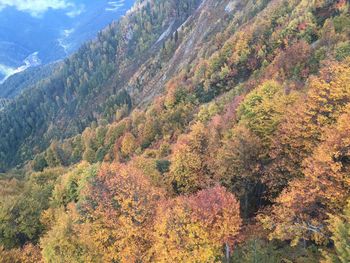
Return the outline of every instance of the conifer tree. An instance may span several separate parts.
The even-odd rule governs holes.
[[[335,252],[334,254],[323,252],[325,259],[322,261],[325,263],[340,263],[350,262],[350,245],[349,247],[350,241],[350,199],[347,205],[344,210],[342,215],[337,215],[331,216],[330,223],[330,228],[332,235],[331,239],[334,243]]]

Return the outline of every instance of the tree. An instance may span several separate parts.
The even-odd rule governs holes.
[[[151,261],[156,262],[189,262],[190,260],[193,262],[202,262],[213,261],[215,257],[215,252],[213,248],[211,248],[208,242],[209,237],[207,233],[198,222],[193,222],[189,210],[188,205],[185,198],[179,197],[177,199],[165,202],[159,205],[157,215],[157,220],[155,223],[155,242],[152,250],[153,254]]]
[[[164,178],[158,168],[158,162],[156,159],[150,158],[146,158],[142,156],[137,156],[132,159],[129,163],[129,164],[142,172],[154,186],[160,187],[164,186]]]
[[[152,114],[148,114],[146,120],[144,120],[144,123],[140,132],[140,139],[142,148],[146,148],[150,146],[153,141],[155,140],[156,136],[160,134],[160,126],[159,121],[155,118],[151,116],[148,116]]]
[[[88,229],[86,225],[82,225],[78,223],[80,219],[79,215],[76,213],[74,205],[71,205],[66,212],[61,209],[55,211],[55,221],[51,229],[41,238],[40,242],[42,250],[43,259],[47,262],[51,263],[68,262],[76,263],[85,262],[103,262],[101,253],[97,249],[94,243],[89,240],[89,236],[85,235],[83,228]]]
[[[243,216],[246,217],[256,209],[252,209],[259,203],[259,195],[257,199],[255,195],[259,183],[261,179],[262,167],[263,163],[261,159],[263,148],[261,140],[243,125],[238,125],[228,132],[226,138],[223,139],[223,145],[219,150],[216,158],[216,162],[214,170],[215,179],[220,181],[234,192],[241,202],[241,208],[243,212]],[[260,190],[260,199],[263,192]]]
[[[84,152],[82,157],[84,161],[86,161],[92,164],[93,163],[95,163],[96,159],[96,153],[93,149],[89,148],[86,148]]]
[[[21,263],[35,263],[42,262],[42,257],[40,249],[41,248],[37,245],[35,246],[31,244],[27,244],[21,249],[20,254]]]
[[[302,40],[295,43],[287,47],[284,51],[280,51],[268,68],[266,72],[268,78],[275,77],[276,79],[280,79],[280,81],[291,80],[297,81],[300,80],[305,80],[309,74],[310,69],[309,68],[310,64],[309,61],[311,57],[312,48],[306,41]]]
[[[78,203],[84,199],[84,191],[87,186],[89,181],[96,176],[99,166],[98,164],[92,165],[86,162],[82,162],[77,165],[71,168],[68,172],[63,174],[58,178],[56,182],[52,193],[52,197],[50,201],[50,206],[54,208],[67,207],[71,203]]]
[[[275,81],[266,81],[246,96],[243,102],[241,102],[237,110],[237,125],[232,129],[226,132],[222,141],[222,146],[217,146],[219,149],[215,159],[216,163],[213,170],[217,179],[224,183],[228,187],[237,195],[241,202],[241,207],[244,217],[248,217],[251,213],[256,211],[262,203],[264,188],[263,183],[261,179],[264,173],[264,166],[269,162],[269,151],[273,139],[273,135],[281,121],[286,107],[294,102],[296,97],[295,93],[286,94],[281,85]]]
[[[55,167],[64,164],[64,160],[62,152],[57,141],[54,141],[50,146],[46,153],[46,157],[47,165],[51,167]]]
[[[21,263],[20,257],[20,253],[19,249],[6,250],[3,246],[0,246],[0,257],[3,263]]]
[[[38,155],[36,155],[32,163],[33,170],[36,171],[44,171],[42,170],[48,166],[48,165],[44,155],[40,154]]]
[[[107,262],[132,262],[147,261],[148,254],[152,241],[152,231],[156,205],[162,197],[162,191],[152,186],[142,173],[136,169],[130,166],[114,164],[110,165],[106,164],[102,166],[99,174],[91,184],[84,209],[91,219],[87,223],[90,229],[90,237],[96,245],[102,255],[102,261]]]
[[[160,262],[212,262],[220,258],[224,258],[224,246],[226,243],[227,255],[229,255],[229,248],[233,243],[235,237],[238,233],[241,225],[241,220],[239,214],[239,204],[233,195],[220,186],[214,188],[203,190],[192,196],[181,196],[169,201],[164,202],[159,205],[155,225],[155,243],[153,249],[153,261]]]
[[[248,94],[237,110],[237,117],[241,124],[245,124],[254,134],[260,138],[268,150],[271,143],[272,137],[283,117],[287,106],[293,104],[296,99],[296,94],[292,93],[287,95],[281,85],[275,81],[266,81]]]
[[[65,170],[61,168],[51,168],[40,172],[31,174],[29,179],[24,188],[18,195],[8,197],[6,201],[0,203],[0,245],[2,245],[6,248],[11,248],[25,245],[26,243],[31,242],[35,244],[45,229],[44,225],[41,222],[41,213],[49,207],[50,198],[52,194],[53,186],[59,175],[63,174]]]
[[[287,108],[287,112],[280,126],[274,135],[270,153],[271,162],[264,177],[264,181],[269,187],[273,197],[277,195],[287,184],[292,178],[302,177],[302,161],[311,155],[316,146],[322,141],[322,131],[334,123],[341,113],[344,112],[345,107],[350,101],[350,90],[349,86],[350,80],[350,59],[345,63],[332,63],[329,68],[322,69],[320,76],[311,78],[309,83],[309,87],[306,98],[302,97],[291,106]]]
[[[210,177],[210,172],[206,163],[206,158],[208,142],[203,124],[199,123],[193,125],[190,133],[180,138],[174,147],[171,162],[170,170],[168,176],[168,180],[176,193],[192,193],[203,188],[209,184],[211,180]]]
[[[190,203],[192,211],[192,214],[194,221],[200,221],[206,230],[210,234],[210,238],[213,245],[218,244],[225,244],[227,245],[232,244],[233,239],[238,233],[242,222],[240,218],[239,204],[234,195],[229,192],[223,186],[215,186],[215,187],[199,191],[197,194],[190,199]]]
[[[330,253],[327,251],[323,251],[324,258],[323,263],[335,263],[350,262],[350,246],[349,248],[350,241],[350,202],[348,201],[347,205],[346,205],[342,214],[340,215],[331,215],[329,221],[330,225],[329,227],[332,234],[331,238],[334,243],[334,253]]]
[[[82,156],[83,160],[84,160],[90,163],[94,163],[96,160],[97,143],[96,138],[96,132],[94,128],[89,127],[87,128],[86,128],[82,134],[82,140],[84,144],[85,148],[83,153]]]
[[[350,183],[348,179],[348,175],[350,168],[350,158],[349,145],[350,129],[349,125],[350,119],[350,105],[345,108],[345,113],[339,117],[336,124],[327,128],[323,136],[324,140],[314,151],[312,155],[303,162],[303,177],[292,180],[287,188],[281,193],[271,211],[261,218],[266,228],[272,230],[270,237],[285,240],[292,240],[292,244],[295,245],[301,240],[312,240],[318,243],[328,242],[327,238],[329,231],[327,221],[329,214],[339,214],[346,203],[347,198],[350,194]]]
[[[122,140],[121,147],[121,151],[124,157],[126,157],[130,155],[136,150],[137,146],[136,140],[133,134],[129,132],[125,134]]]

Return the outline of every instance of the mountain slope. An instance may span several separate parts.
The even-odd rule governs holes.
[[[131,24],[137,25],[137,30],[150,30],[145,27],[145,22],[140,20],[139,14],[148,15],[150,6],[140,3],[134,9],[128,16],[99,34],[97,41],[93,42],[82,47],[78,53],[74,55],[62,65],[62,69],[56,70],[51,78],[44,81],[49,83],[38,83],[37,93],[41,100],[35,101],[37,97],[27,102],[29,108],[34,108],[36,103],[44,99],[46,104],[54,104],[48,109],[40,109],[36,112],[23,112],[23,99],[29,96],[25,94],[9,107],[8,116],[3,118],[16,123],[21,123],[19,127],[21,131],[18,135],[14,130],[10,133],[6,130],[9,126],[3,122],[4,144],[2,157],[8,165],[8,159],[4,154],[7,148],[6,141],[13,141],[8,154],[17,156],[15,160],[26,159],[31,155],[35,145],[36,151],[41,151],[52,140],[71,136],[81,131],[92,121],[102,117],[110,121],[119,106],[114,104],[110,109],[108,105],[113,104],[111,95],[125,89],[132,98],[135,106],[149,102],[152,98],[163,90],[166,82],[188,64],[195,63],[199,58],[208,56],[215,51],[215,34],[225,30],[230,31],[229,23],[238,25],[248,19],[267,3],[263,2],[250,7],[245,4],[234,5],[234,1],[222,1],[218,2],[204,1],[199,7],[199,1],[185,5],[180,1],[176,8],[171,3],[164,7],[158,6],[152,7],[158,12],[164,13],[164,17],[150,18],[154,26],[150,28],[153,32],[145,32],[139,36],[137,32],[132,34]],[[26,124],[26,116],[39,120],[34,121],[38,127]],[[247,8],[247,13],[239,15],[239,8]],[[163,34],[169,31],[165,38],[161,40]],[[20,148],[25,139],[24,149]],[[210,12],[210,16],[206,15],[214,8],[215,12]],[[165,7],[166,13],[160,10]],[[231,5],[233,9],[226,10]],[[146,33],[148,38],[143,38]],[[117,44],[117,48],[112,47]],[[139,27],[140,22],[143,26]]]
[[[11,262],[25,260],[49,262],[55,260],[66,262],[319,262],[324,260],[349,261],[346,251],[350,187],[348,177],[350,169],[349,139],[350,99],[350,7],[348,1],[264,0],[235,1],[221,0],[189,1],[156,0],[138,2],[126,18],[104,30],[94,42],[89,43],[57,69],[55,79],[42,80],[42,86],[30,90],[36,97],[22,95],[6,106],[0,120],[11,120],[10,108],[19,122],[7,122],[3,136],[16,130],[15,142],[2,141],[1,147],[6,144],[4,169],[21,164],[3,174],[0,183],[0,256]],[[20,117],[29,109],[37,113],[27,115],[26,130],[18,126],[24,123]],[[12,152],[15,159],[9,160]]]
[[[52,73],[56,65],[54,62],[53,64],[34,67],[35,68],[29,68],[24,71],[9,77],[4,83],[0,84],[0,98],[13,98],[22,92],[23,90],[28,89],[33,86],[39,81],[43,79],[48,78]]]
[[[150,56],[157,53],[159,47],[153,48],[154,43],[168,26],[175,21],[179,24],[186,20],[199,1],[181,1],[169,2],[166,6],[156,2],[153,7],[158,13],[150,13],[151,6],[142,1],[135,5],[134,10],[117,23],[112,24],[98,35],[98,39],[82,46],[78,52],[68,59],[54,72],[51,77],[40,82],[29,91],[25,92],[6,108],[0,115],[1,131],[1,167],[5,167],[5,163],[28,158],[32,153],[33,146],[43,149],[51,139],[57,137],[57,131],[59,130],[60,137],[66,137],[77,133],[98,116],[104,116],[111,119],[109,110],[103,103],[107,98],[123,89],[126,81],[137,69],[139,65]],[[11,123],[17,124],[11,129]],[[7,143],[11,141],[11,146]]]

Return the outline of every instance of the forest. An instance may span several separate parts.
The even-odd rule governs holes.
[[[139,0],[124,18],[100,32],[96,39],[83,45],[79,51],[44,74],[43,78],[30,81],[31,86],[10,100],[0,98],[0,262],[9,263],[64,262],[84,262],[138,263],[145,262],[314,263],[350,263],[350,3],[345,0],[246,0]]]

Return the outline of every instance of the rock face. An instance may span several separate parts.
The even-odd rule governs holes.
[[[208,56],[215,51],[215,47],[213,48],[212,44],[216,34],[224,30],[229,22],[234,16],[234,9],[237,6],[235,1],[221,0],[222,1],[212,0],[203,0],[194,12],[182,23],[179,21],[170,20],[168,29],[162,34],[159,40],[155,43],[156,45],[167,40],[164,33],[168,34],[168,38],[172,36],[177,32],[181,36],[172,53],[167,59],[166,63],[162,63],[162,67],[155,75],[149,70],[156,64],[161,63],[162,58],[158,55],[154,55],[143,63],[131,78],[126,87],[129,93],[133,94],[136,104],[142,105],[146,104],[162,91],[167,81],[181,70],[191,63],[193,64],[201,58]],[[134,88],[136,84],[140,79],[143,87],[142,92]],[[224,13],[228,6],[230,7],[230,14]]]

